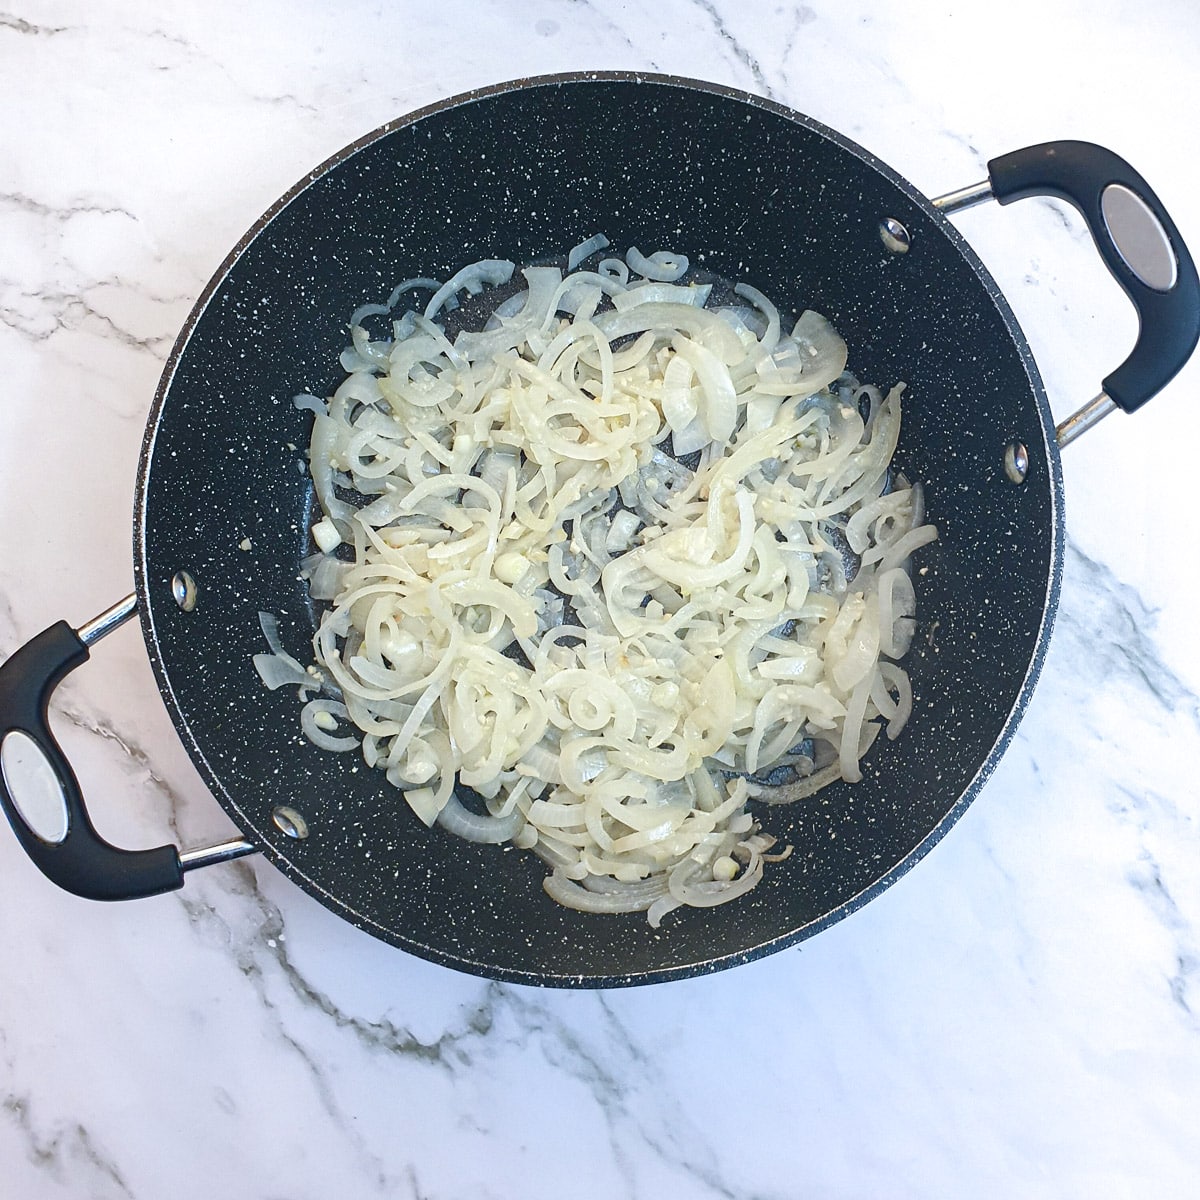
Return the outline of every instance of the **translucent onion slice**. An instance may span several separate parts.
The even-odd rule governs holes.
[[[437,823],[449,832],[472,842],[488,844],[498,844],[511,840],[524,823],[524,818],[518,810],[507,817],[484,816],[468,811],[452,793],[437,815]]]
[[[586,239],[571,249],[568,256],[567,271],[572,272],[584,261],[595,253],[608,247],[610,243],[606,236],[598,233]]]
[[[454,275],[434,293],[423,313],[426,318],[432,319],[458,291],[463,290],[476,294],[486,285],[496,285],[507,282],[515,269],[515,264],[505,260],[483,260],[463,268]]]
[[[631,269],[649,280],[669,282],[682,278],[689,268],[689,261],[686,256],[666,251],[658,251],[648,256],[644,255],[635,247],[630,247],[626,255],[626,261]]]
[[[344,721],[349,719],[347,707],[343,704],[329,700],[315,699],[308,702],[301,711],[301,726],[306,736],[321,749],[336,752],[344,752],[359,749],[362,741],[361,736],[334,736],[330,731],[337,728],[337,717]]]
[[[792,337],[799,347],[802,367],[801,388],[793,394],[812,395],[827,387],[841,376],[845,370],[848,358],[847,346],[826,318],[808,309],[801,315],[792,331]]]

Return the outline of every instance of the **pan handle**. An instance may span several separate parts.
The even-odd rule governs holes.
[[[51,694],[64,677],[90,657],[88,646],[121,624],[136,612],[136,597],[130,596],[76,631],[65,620],[53,624],[0,664],[0,803],[23,849],[44,875],[66,891],[91,900],[120,900],[160,894],[181,887],[185,869],[254,852],[253,844],[238,842],[181,856],[173,845],[138,851],[122,850],[105,841],[92,826],[75,773],[50,729],[47,715]]]
[[[1104,263],[1136,307],[1140,333],[1128,358],[1102,382],[1102,393],[1058,428],[1061,446],[1116,407],[1132,413],[1162,389],[1184,365],[1200,340],[1200,282],[1194,262],[1173,220],[1146,181],[1127,161],[1101,146],[1081,141],[1055,141],[1024,148],[989,161],[987,182],[934,200],[934,204],[948,214],[992,197],[1004,205],[1027,197],[1052,196],[1069,201],[1084,217]]]

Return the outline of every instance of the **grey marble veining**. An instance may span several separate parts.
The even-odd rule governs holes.
[[[1191,509],[1198,363],[1134,420],[1113,416],[1065,453],[1068,542],[1061,607],[1042,678],[1017,737],[978,800],[927,860],[860,912],[800,947],[710,978],[611,993],[545,992],[470,978],[409,957],[352,928],[259,861],[196,872],[181,892],[132,905],[92,906],[53,891],[0,830],[0,1196],[23,1200],[238,1196],[296,1200],[334,1195],[469,1200],[587,1195],[637,1198],[1190,1197],[1200,1168],[1200,794],[1200,649]],[[545,72],[597,67],[676,72],[746,89],[802,111],[853,137],[933,195],[979,179],[992,156],[1049,137],[1089,137],[1125,154],[1150,180],[1194,245],[1200,242],[1200,174],[1180,145],[1180,100],[1200,68],[1194,14],[1188,5],[1016,1],[1005,8],[679,0],[579,3],[298,6],[263,0],[222,13],[121,0],[103,8],[65,0],[8,5],[0,31],[0,352],[8,399],[0,453],[0,653],[62,615],[79,624],[130,590],[129,528],[138,445],[164,357],[203,284],[253,219],[318,162],[387,119],[467,88]],[[58,693],[54,719],[107,835],[128,845],[207,844],[231,833],[178,742],[133,628],[107,639]],[[956,222],[999,281],[1024,327],[1060,416],[1087,400],[1134,339],[1133,317],[1068,209],[1040,202],[972,210]]]

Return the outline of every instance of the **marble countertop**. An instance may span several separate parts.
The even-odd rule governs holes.
[[[0,1195],[17,1198],[272,1197],[550,1198],[1185,1197],[1200,1173],[1200,628],[1195,613],[1196,360],[1139,417],[1112,416],[1065,452],[1068,545],[1062,605],[1041,683],[1013,745],[981,796],[930,858],[861,911],[801,946],[714,977],[615,992],[545,992],[475,979],[414,959],[355,930],[256,860],[196,873],[181,892],[136,904],[97,906],[54,891],[0,828]],[[314,164],[388,119],[464,89],[520,76],[581,68],[650,69],[710,79],[774,98],[847,133],[932,195],[982,179],[988,157],[1058,136],[1100,141],[1133,161],[1200,247],[1200,180],[1187,107],[1200,64],[1195,11],[1185,0],[1015,0],[1004,6],[705,0],[325,5],[256,0],[237,5],[12,0],[0,16],[0,350],[7,402],[0,452],[0,652],[8,653],[58,616],[78,625],[131,590],[130,512],[142,429],[168,349],[204,283],[251,222]],[[136,627],[115,634],[57,693],[53,717],[108,837],[129,846],[220,841],[232,828],[193,770],[161,703]],[[1041,202],[966,212],[957,222],[1001,283],[1026,331],[1060,418],[1090,398],[1133,340],[1137,322],[1068,209]]]

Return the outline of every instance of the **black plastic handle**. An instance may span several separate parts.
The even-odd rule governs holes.
[[[169,845],[142,851],[126,851],[113,846],[98,835],[87,814],[78,782],[66,758],[50,730],[47,718],[49,699],[58,683],[72,670],[89,659],[89,651],[72,627],[62,620],[36,636],[0,666],[0,756],[10,735],[23,734],[32,741],[57,778],[65,811],[65,831],[60,840],[48,840],[28,823],[11,794],[6,772],[0,771],[0,802],[24,850],[39,869],[54,883],[77,896],[98,900],[121,900],[159,894],[182,887],[183,875],[176,847]]]
[[[1200,339],[1200,286],[1195,265],[1174,222],[1145,180],[1121,157],[1102,147],[1082,141],[1056,141],[1029,147],[992,160],[988,165],[992,195],[1002,204],[1033,196],[1053,196],[1069,201],[1084,217],[1104,262],[1134,304],[1140,324],[1138,339],[1127,360],[1103,381],[1104,392],[1122,409],[1131,413],[1162,389],[1184,365]],[[1110,218],[1118,203],[1138,223],[1162,262],[1173,258],[1174,277],[1148,281],[1131,265],[1111,227]]]

